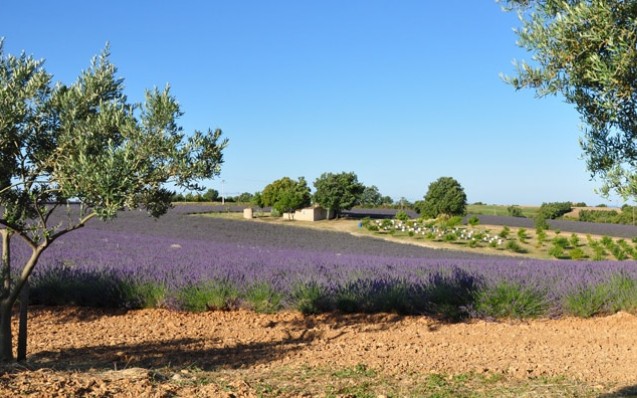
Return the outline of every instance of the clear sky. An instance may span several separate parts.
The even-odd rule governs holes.
[[[145,89],[170,84],[185,113],[179,122],[188,131],[221,128],[230,140],[220,178],[206,184],[225,193],[257,192],[277,178],[304,176],[310,184],[324,172],[354,171],[363,184],[376,185],[384,196],[421,200],[429,184],[441,176],[453,176],[463,185],[469,201],[502,204],[538,204],[551,201],[583,201],[589,204],[609,202],[593,193],[599,182],[591,181],[577,141],[582,129],[578,114],[559,97],[537,99],[532,91],[516,91],[502,81],[500,74],[513,74],[512,60],[531,58],[517,46],[513,28],[519,25],[516,15],[504,13],[493,0],[330,0],[314,1],[288,0],[72,1],[0,0],[0,36],[5,36],[4,53],[18,54],[23,51],[46,61],[45,66],[58,82],[71,83],[109,41],[113,62],[124,79],[129,100],[141,101]]]

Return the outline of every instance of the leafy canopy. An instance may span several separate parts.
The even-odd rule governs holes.
[[[304,177],[299,177],[298,182],[288,177],[284,177],[267,185],[261,193],[259,199],[261,201],[259,207],[270,206],[280,213],[289,212],[309,206],[311,202],[310,190]]]
[[[364,207],[375,207],[380,206],[384,204],[384,198],[377,187],[374,185],[370,186],[366,186],[363,191],[360,198],[360,205]]]
[[[458,181],[451,177],[442,177],[428,185],[428,190],[423,201],[419,203],[418,209],[421,214],[427,217],[434,218],[440,215],[458,216],[466,214],[467,199],[464,190]]]
[[[103,219],[113,217],[119,209],[143,207],[156,217],[169,209],[171,193],[163,186],[169,182],[186,189],[202,189],[195,181],[218,175],[222,161],[222,150],[228,143],[220,139],[221,131],[195,132],[187,137],[175,121],[182,115],[179,105],[168,89],[147,91],[145,104],[130,104],[123,92],[123,79],[116,78],[116,68],[109,61],[108,48],[92,62],[91,67],[82,73],[74,84],[51,86],[51,76],[43,69],[43,63],[26,56],[4,56],[0,45],[0,131],[2,139],[0,145],[0,205],[5,209],[0,224],[19,230],[26,220],[47,211],[42,204],[72,198],[78,200]]]
[[[339,173],[324,173],[314,181],[314,186],[316,190],[314,196],[314,201],[323,207],[338,214],[343,210],[348,210],[358,203],[365,189],[364,185],[358,181],[357,175],[353,172],[343,172]]]
[[[533,54],[532,62],[517,62],[517,75],[505,79],[517,89],[532,88],[540,96],[560,94],[577,109],[585,126],[584,134],[580,141],[589,170],[593,177],[599,177],[604,181],[600,191],[606,196],[613,191],[626,199],[637,197],[637,72],[637,0],[502,0],[506,10],[517,10],[523,26],[517,32],[519,39],[518,44]]]

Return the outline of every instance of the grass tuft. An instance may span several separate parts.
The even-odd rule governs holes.
[[[563,308],[565,314],[581,317],[588,317],[611,314],[621,311],[634,312],[637,310],[637,280],[628,277],[624,275],[613,275],[608,282],[596,286],[583,288],[576,292],[566,296],[564,301]]]
[[[239,298],[239,294],[237,288],[227,281],[209,281],[185,288],[180,291],[178,295],[178,300],[181,308],[195,312],[200,312],[208,310],[228,310],[236,307]]]
[[[270,284],[264,282],[262,283],[258,283],[253,285],[246,291],[245,298],[251,309],[259,313],[273,313],[282,308],[282,303],[283,295],[275,290]]]
[[[543,294],[526,287],[511,283],[503,282],[491,288],[485,288],[478,294],[476,308],[480,315],[499,318],[532,318],[544,315],[549,307]]]

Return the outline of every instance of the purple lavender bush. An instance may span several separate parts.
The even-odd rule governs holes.
[[[618,262],[554,261],[526,260],[430,249],[331,232],[325,232],[243,221],[199,217],[182,210],[170,213],[160,220],[147,219],[136,213],[123,213],[113,222],[90,225],[59,240],[42,258],[32,278],[32,302],[39,304],[69,304],[133,308],[148,306],[161,306],[187,310],[230,309],[243,306],[266,312],[282,308],[296,308],[306,313],[338,310],[348,312],[391,312],[434,315],[454,320],[470,316],[555,316],[574,313],[572,299],[612,282],[617,275],[637,282],[637,263],[632,261]],[[607,301],[618,299],[598,293],[604,303],[592,314],[618,310]],[[27,251],[16,241],[12,249],[16,258],[27,255]],[[520,304],[514,308],[500,304],[512,296]]]

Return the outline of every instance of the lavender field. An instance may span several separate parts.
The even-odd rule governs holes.
[[[525,260],[425,248],[347,234],[220,218],[200,217],[189,213],[209,211],[207,206],[180,206],[156,221],[139,212],[125,212],[112,222],[92,221],[84,228],[62,237],[44,254],[32,278],[32,302],[38,304],[68,304],[129,307],[158,306],[186,309],[229,308],[244,306],[267,311],[290,307],[309,312],[338,310],[356,312],[394,311],[404,313],[422,313],[454,318],[470,316],[556,316],[564,314],[589,315],[637,308],[637,297],[632,297],[630,291],[637,280],[637,262],[589,262]],[[12,247],[15,266],[27,256],[26,248],[15,238]]]

